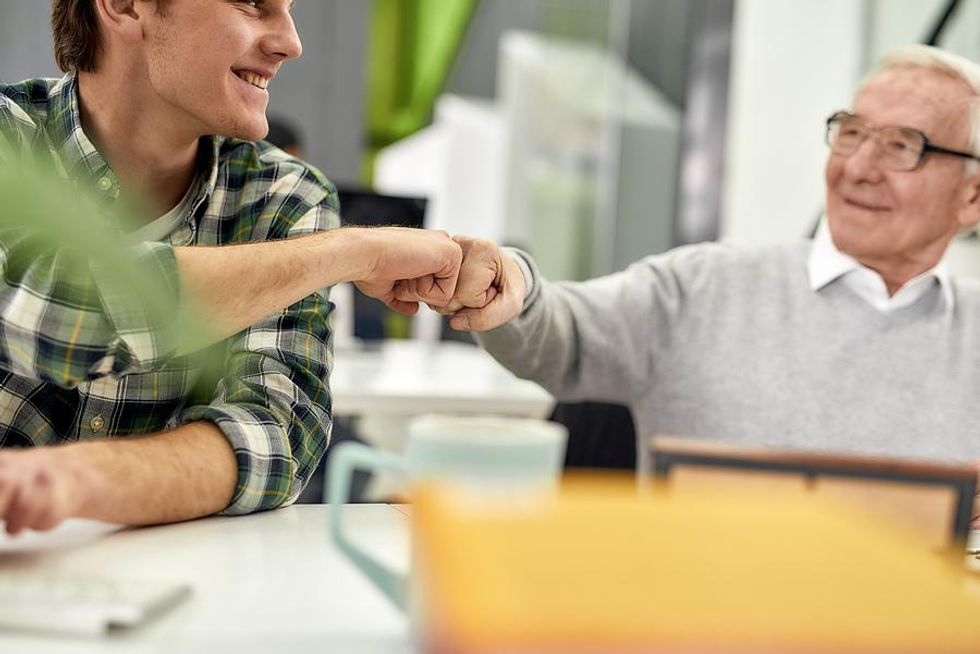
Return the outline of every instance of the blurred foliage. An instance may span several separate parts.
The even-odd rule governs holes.
[[[48,164],[11,164],[0,150],[0,247],[4,255],[1,271],[7,281],[16,277],[18,267],[24,267],[45,256],[57,263],[59,277],[74,285],[88,284],[97,268],[100,284],[111,284],[111,289],[100,288],[127,303],[131,302],[132,310],[144,312],[153,325],[167,324],[177,316],[179,353],[197,352],[219,340],[209,326],[205,313],[193,305],[193,299],[181,296],[178,302],[157,269],[140,265],[126,237],[126,232],[146,221],[147,212],[132,202],[120,199],[107,208],[105,198],[98,198],[66,180]],[[7,246],[17,242],[16,252]]]

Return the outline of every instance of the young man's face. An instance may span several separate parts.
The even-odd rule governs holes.
[[[254,140],[263,138],[268,130],[265,114],[269,97],[266,87],[284,61],[301,56],[302,47],[290,13],[292,0],[168,0],[159,4],[160,13],[151,7],[145,25],[147,82],[155,95],[176,111],[176,120],[201,135],[214,134]],[[155,2],[141,2],[153,6]]]
[[[828,221],[833,240],[839,249],[870,267],[880,270],[892,266],[934,264],[958,230],[969,225],[960,223],[960,209],[963,205],[969,179],[964,174],[964,159],[944,154],[927,153],[917,169],[910,171],[889,170],[881,161],[879,146],[869,137],[853,154],[842,156],[831,152],[826,165],[827,205]],[[852,113],[876,127],[897,126],[912,128],[922,132],[936,145],[969,152],[969,115],[966,104],[974,96],[964,81],[920,67],[887,71],[870,80],[856,97]]]

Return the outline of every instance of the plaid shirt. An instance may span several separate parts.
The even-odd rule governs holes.
[[[269,145],[219,137],[202,139],[196,196],[186,216],[164,242],[127,245],[136,264],[164,282],[162,297],[145,298],[135,305],[130,292],[121,303],[120,281],[65,247],[38,257],[30,227],[0,228],[0,446],[33,446],[161,432],[191,421],[210,420],[225,434],[234,449],[239,467],[237,490],[225,514],[239,514],[276,507],[294,501],[310,478],[328,444],[331,425],[331,403],[327,379],[332,363],[331,334],[327,320],[331,307],[325,291],[310,296],[211,348],[219,357],[177,356],[177,311],[145,311],[149,304],[177,307],[180,292],[173,246],[228,244],[281,239],[337,227],[338,199],[334,187],[315,169]],[[22,160],[44,156],[76,185],[94,189],[108,208],[119,195],[117,177],[82,131],[75,75],[58,80],[37,79],[0,87],[0,145]]]

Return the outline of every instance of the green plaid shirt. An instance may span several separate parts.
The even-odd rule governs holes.
[[[177,356],[176,313],[145,311],[150,302],[176,307],[180,289],[172,246],[215,245],[281,239],[333,228],[339,225],[337,191],[319,171],[267,144],[215,137],[202,140],[196,194],[184,219],[163,242],[126,245],[137,264],[165,282],[163,296],[121,302],[117,281],[78,253],[57,250],[38,257],[31,229],[0,228],[0,446],[30,446],[154,433],[204,419],[217,425],[233,446],[239,466],[237,490],[225,514],[239,514],[277,507],[295,500],[317,466],[330,438],[331,404],[327,378],[332,365],[331,333],[326,320],[331,308],[326,291],[314,294],[211,348],[219,357]],[[94,189],[108,207],[117,199],[119,188],[114,172],[82,131],[75,75],[58,80],[33,79],[12,85],[0,84],[0,148],[12,150],[21,161],[43,155],[76,185]]]

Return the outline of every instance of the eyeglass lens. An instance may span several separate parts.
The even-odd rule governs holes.
[[[878,143],[881,163],[887,167],[899,170],[908,170],[916,167],[922,155],[925,144],[923,134],[910,129],[899,127],[885,127],[876,129],[864,123],[856,117],[844,114],[835,116],[829,122],[828,141],[833,151],[838,154],[847,155],[854,154],[868,136],[875,136]]]

